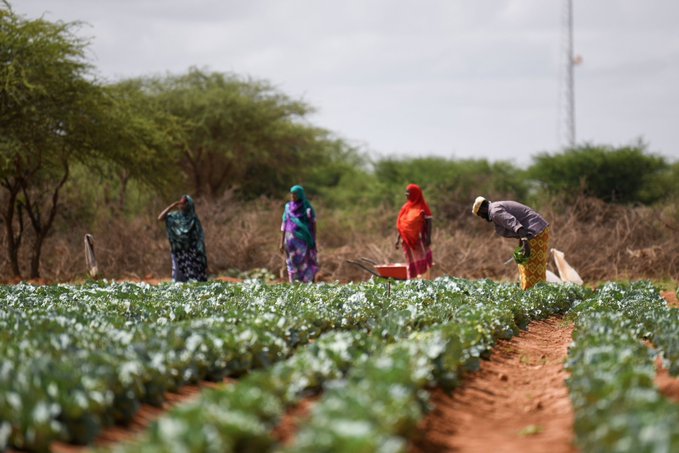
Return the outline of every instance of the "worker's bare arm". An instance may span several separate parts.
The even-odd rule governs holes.
[[[182,201],[176,201],[170,205],[165,208],[158,216],[158,221],[162,221],[166,218],[168,213],[172,210],[176,208],[181,202]]]

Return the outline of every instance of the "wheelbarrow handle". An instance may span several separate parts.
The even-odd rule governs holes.
[[[366,262],[372,265],[377,265],[378,263],[376,261],[369,259],[365,257],[360,257],[359,259],[362,261]]]
[[[373,270],[369,268],[362,263],[356,261],[350,260],[344,260],[348,263],[356,266],[368,272],[377,277],[381,277],[381,275]]]

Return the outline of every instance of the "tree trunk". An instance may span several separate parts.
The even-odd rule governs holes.
[[[19,266],[18,257],[19,248],[13,239],[11,239],[9,235],[12,234],[12,227],[6,228],[8,238],[7,245],[7,249],[8,257],[10,265],[11,273],[13,277],[21,277],[21,274]]]
[[[187,151],[184,154],[191,168],[191,176],[194,182],[194,192],[192,195],[197,198],[202,194],[203,184],[201,174],[200,162],[202,154],[202,149],[198,148],[195,152]]]
[[[52,192],[51,204],[47,218],[47,221],[43,224],[41,216],[39,201],[31,204],[26,181],[22,181],[22,187],[23,193],[26,199],[26,208],[36,237],[33,246],[33,250],[31,258],[31,278],[40,278],[39,268],[40,268],[41,251],[43,243],[52,225],[57,212],[59,193],[69,176],[69,168],[67,163],[64,163],[64,175]]]
[[[208,179],[209,195],[212,200],[218,199],[226,190],[229,179],[235,179],[231,177],[234,173],[234,166],[231,161],[213,153],[211,157],[212,164],[209,165],[210,173]]]
[[[38,237],[37,235],[33,247],[33,252],[31,257],[30,270],[30,278],[39,278],[40,274],[39,270],[40,266],[41,251],[45,235]]]
[[[11,272],[13,277],[21,277],[18,257],[23,231],[23,215],[19,211],[19,232],[16,233],[14,227],[14,218],[16,210],[16,201],[19,190],[19,185],[16,181],[11,183],[6,179],[2,185],[6,188],[9,193],[8,201],[2,214],[7,238],[7,254],[10,265]]]
[[[119,175],[120,183],[120,187],[118,199],[118,208],[120,212],[124,212],[126,203],[127,195],[127,188],[129,180],[129,173],[127,170],[123,170]]]

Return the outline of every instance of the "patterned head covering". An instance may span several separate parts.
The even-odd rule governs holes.
[[[291,223],[292,228],[295,236],[305,241],[307,245],[313,248],[315,247],[315,239],[312,233],[311,224],[307,211],[311,212],[312,217],[315,217],[315,211],[313,207],[306,197],[303,187],[298,184],[290,188],[290,193],[296,195],[297,200],[286,203],[285,210],[282,218],[283,222]]]
[[[205,245],[204,234],[201,223],[196,214],[194,200],[188,195],[184,195],[182,198],[184,205],[183,209],[171,211],[166,218],[166,227],[171,248],[173,252],[189,250],[195,247],[199,253],[205,254]]]

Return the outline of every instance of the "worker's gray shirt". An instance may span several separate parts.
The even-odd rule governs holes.
[[[489,218],[495,225],[496,233],[504,237],[511,238],[519,238],[518,230],[522,227],[526,230],[526,235],[530,240],[540,233],[550,224],[534,210],[520,203],[513,201],[498,201],[489,203]]]

